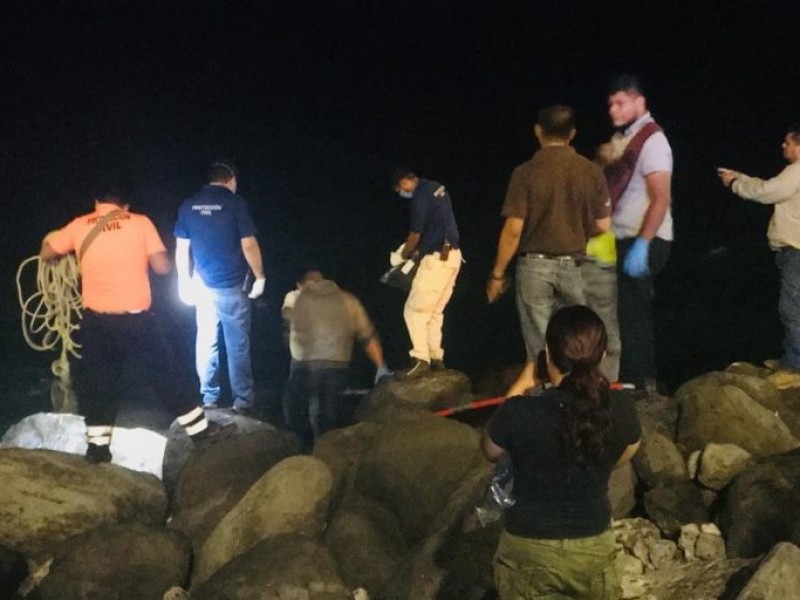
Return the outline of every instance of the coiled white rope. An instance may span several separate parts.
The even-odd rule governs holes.
[[[60,355],[51,365],[51,369],[56,378],[51,387],[51,401],[55,412],[77,412],[77,402],[71,387],[69,357],[81,358],[78,352],[79,345],[73,340],[73,332],[78,329],[82,313],[82,300],[79,288],[79,265],[74,255],[70,254],[55,261],[43,261],[37,256],[30,257],[20,264],[16,278],[18,298],[22,314],[22,325],[23,335],[29,346],[39,351],[55,350],[60,343]],[[36,292],[26,297],[23,288],[23,274],[28,266],[36,264]]]

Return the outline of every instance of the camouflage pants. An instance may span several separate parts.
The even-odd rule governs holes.
[[[574,539],[537,539],[518,537],[503,531],[494,559],[494,578],[501,600],[564,600],[568,599],[617,600],[621,595],[614,566],[615,549],[614,534],[609,530],[597,536]]]

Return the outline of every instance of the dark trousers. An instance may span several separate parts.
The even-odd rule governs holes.
[[[80,411],[84,416],[87,426],[113,425],[122,391],[120,383],[124,367],[131,361],[138,363],[139,371],[146,379],[141,383],[151,386],[158,396],[177,417],[190,411],[199,404],[196,397],[196,385],[178,369],[174,354],[154,316],[148,312],[133,314],[100,314],[86,309],[77,334],[82,358],[73,362],[74,384]]]
[[[310,446],[317,437],[340,425],[340,405],[342,401],[342,393],[347,387],[348,370],[345,366],[341,368],[331,368],[306,365],[302,362],[292,362],[284,410],[286,423],[289,429],[300,437],[303,442]]]
[[[636,238],[617,239],[618,269],[618,314],[622,351],[620,369],[620,381],[634,384],[639,388],[643,388],[646,379],[657,380],[655,357],[655,336],[652,303],[656,275],[662,270],[668,259],[671,243],[660,238],[652,238],[649,249],[649,274],[642,278],[633,278],[622,272],[625,258]]]

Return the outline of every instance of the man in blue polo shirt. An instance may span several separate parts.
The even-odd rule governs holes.
[[[419,178],[410,168],[399,168],[393,173],[392,182],[393,188],[400,196],[411,200],[410,230],[402,251],[403,259],[418,255],[419,267],[404,307],[404,317],[412,344],[410,352],[412,363],[408,369],[395,372],[398,378],[417,377],[431,369],[444,369],[442,343],[443,312],[451,297],[462,261],[459,245],[459,233],[453,212],[451,199],[445,187],[437,182]]]
[[[219,330],[220,324],[225,345],[234,411],[245,413],[252,410],[254,398],[249,336],[251,320],[250,300],[259,297],[264,291],[265,280],[260,249],[255,236],[256,230],[246,201],[236,193],[238,172],[230,161],[218,161],[211,165],[207,186],[181,204],[174,232],[176,239],[176,261],[181,299],[188,304],[196,306],[197,335],[196,342],[196,365],[205,407],[216,408],[220,396],[219,373]],[[256,279],[248,296],[244,287],[249,267]]]

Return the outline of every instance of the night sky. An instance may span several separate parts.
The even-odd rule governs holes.
[[[130,191],[133,210],[151,215],[169,247],[176,205],[201,185],[210,159],[230,156],[241,167],[240,193],[250,201],[259,229],[269,286],[254,320],[256,370],[264,385],[275,387],[287,364],[277,308],[304,267],[318,264],[362,298],[378,324],[393,366],[401,366],[408,345],[401,315],[402,297],[376,283],[391,250],[401,242],[407,229],[406,207],[388,188],[388,172],[399,163],[413,164],[421,175],[445,183],[452,195],[467,261],[445,321],[449,364],[473,375],[523,357],[512,297],[487,308],[482,291],[501,223],[499,212],[510,171],[536,150],[531,128],[538,108],[557,101],[574,105],[578,115],[577,149],[588,155],[612,133],[606,113],[606,87],[611,76],[629,71],[642,77],[650,109],[665,130],[674,151],[673,206],[677,231],[672,260],[658,283],[659,366],[671,387],[694,375],[740,359],[756,361],[778,354],[781,328],[777,318],[777,278],[764,237],[770,209],[732,198],[720,185],[713,169],[725,166],[768,177],[782,168],[780,145],[786,125],[800,119],[798,60],[800,5],[796,2],[385,2],[356,0],[217,2],[160,1],[46,2],[7,0],[0,16],[3,83],[0,99],[0,169],[4,206],[2,253],[4,364],[41,359],[21,343],[13,278],[19,261],[37,252],[42,235],[91,208],[92,194],[113,183]],[[156,307],[167,316],[178,346],[191,345],[191,313],[177,305],[172,278],[156,284]]]

